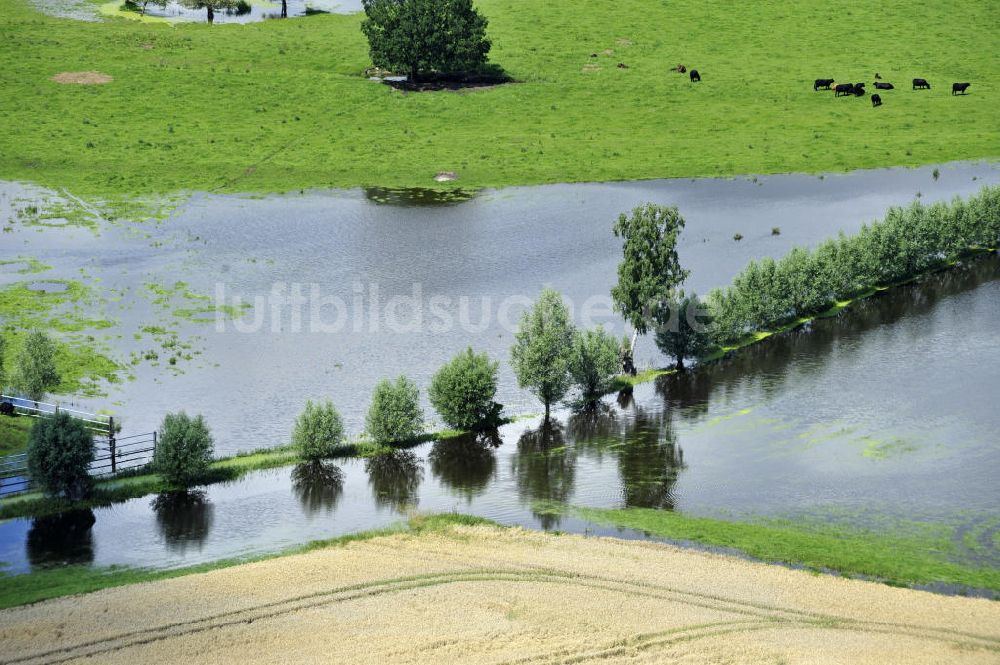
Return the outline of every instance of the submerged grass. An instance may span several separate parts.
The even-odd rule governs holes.
[[[947,534],[928,530],[911,534],[898,534],[887,531],[864,531],[842,526],[805,525],[789,521],[744,522],[687,516],[682,514],[650,509],[605,509],[577,508],[572,512],[589,521],[635,530],[666,539],[734,549],[764,561],[796,565],[819,571],[836,571],[845,575],[870,577],[893,585],[950,585],[973,589],[988,589],[1000,595],[1000,569],[961,563],[948,558],[955,546]]]
[[[143,582],[149,582],[205,572],[266,559],[303,553],[319,549],[343,546],[350,543],[401,533],[419,534],[443,530],[453,525],[499,525],[487,519],[459,514],[412,515],[407,522],[383,529],[373,530],[312,542],[276,553],[252,557],[234,558],[168,570],[116,566],[98,567],[76,565],[37,570],[31,573],[18,575],[0,575],[0,609],[18,606],[64,596],[96,591],[102,589]]]
[[[31,330],[42,330],[53,334],[56,345],[56,365],[62,379],[54,392],[65,394],[71,393],[89,396],[100,395],[102,382],[118,382],[121,368],[94,337],[85,333],[89,331],[104,330],[115,325],[110,319],[87,314],[98,303],[92,291],[79,281],[61,280],[44,280],[52,284],[62,285],[63,291],[40,291],[31,289],[32,281],[20,281],[0,288],[0,333],[6,340],[4,366],[13,368],[23,341]]]
[[[182,489],[171,485],[144,466],[121,474],[113,478],[98,480],[89,499],[74,501],[59,497],[50,497],[37,490],[5,498],[0,504],[0,519],[23,517],[37,517],[74,509],[101,507],[160,492]],[[238,453],[232,456],[214,460],[210,465],[208,471],[195,485],[206,485],[236,480],[249,472],[288,466],[305,461],[294,446],[284,445],[272,448]],[[406,449],[431,441],[452,439],[469,433],[447,429],[429,433],[409,441],[390,445],[381,445],[359,438],[339,447],[329,459],[366,458],[390,453],[395,450]]]
[[[998,157],[1000,146],[993,110],[1000,105],[1000,88],[988,85],[1000,72],[1000,41],[991,4],[969,0],[929,5],[911,0],[789,3],[782,2],[622,3],[615,0],[528,2],[477,0],[477,7],[488,17],[493,59],[519,83],[475,90],[406,93],[369,80],[363,75],[370,62],[358,15],[324,15],[243,25],[158,24],[119,20],[92,23],[53,18],[37,12],[24,0],[2,0],[0,57],[19,66],[0,69],[0,115],[18,131],[0,134],[0,178],[28,180],[91,197],[193,190],[258,192],[350,186],[433,187],[437,171],[457,171],[459,187],[787,172],[817,172]],[[863,99],[812,91],[813,78],[870,81],[876,71],[897,85],[877,111]],[[50,80],[55,73],[95,69],[114,77],[107,85],[62,85]],[[969,95],[952,98],[947,85],[954,79],[974,82]],[[669,69],[681,62],[702,72],[698,85]],[[911,91],[906,83],[916,75],[931,80],[933,90]],[[885,22],[886,16],[920,16],[920,21]],[[852,26],[829,38],[829,27],[846,21]]]

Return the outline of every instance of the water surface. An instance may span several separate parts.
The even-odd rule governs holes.
[[[999,566],[1000,498],[998,440],[1000,413],[995,407],[1000,351],[1000,257],[991,257],[857,304],[843,314],[745,350],[726,361],[607,398],[598,410],[581,413],[560,411],[546,428],[535,417],[505,426],[495,435],[431,443],[376,459],[356,459],[255,472],[236,482],[200,488],[187,494],[140,498],[110,507],[45,518],[11,520],[0,524],[0,557],[14,573],[71,562],[105,565],[178,566],[227,557],[256,554],[398,522],[414,509],[430,512],[461,511],[525,527],[641,537],[585,522],[566,510],[572,506],[655,508],[730,519],[783,518],[880,530],[911,524],[940,525],[953,533],[959,561]]]
[[[506,361],[520,311],[546,285],[562,291],[579,321],[626,333],[622,320],[610,311],[609,293],[622,251],[610,228],[619,214],[647,201],[678,206],[688,223],[678,246],[682,263],[692,271],[686,288],[701,293],[728,283],[750,258],[782,255],[795,245],[813,245],[841,231],[850,232],[883,215],[886,207],[911,203],[919,193],[925,203],[968,195],[1000,180],[1000,164],[941,165],[938,179],[931,168],[878,170],[826,176],[787,175],[756,178],[571,184],[486,191],[464,202],[430,206],[422,192],[412,206],[404,192],[338,191],[255,197],[197,194],[182,203],[163,224],[97,223],[97,230],[85,227],[44,228],[18,222],[11,210],[44,193],[17,184],[0,184],[0,227],[9,219],[14,232],[3,234],[1,259],[31,256],[56,267],[38,279],[80,279],[105,296],[102,313],[116,323],[114,333],[95,331],[122,359],[155,351],[158,365],[143,361],[129,370],[136,379],[107,387],[107,398],[78,401],[89,411],[112,407],[123,420],[126,435],[153,431],[165,413],[183,409],[204,414],[214,430],[218,454],[283,444],[306,399],[329,398],[339,407],[351,432],[361,432],[370,391],[379,379],[405,373],[425,389],[440,364],[470,345],[502,361],[498,398],[512,415],[539,412],[537,400],[518,388]],[[166,306],[157,305],[147,285],[170,286],[181,280],[202,297],[260,303],[236,324],[226,320],[222,332],[200,312],[207,303],[175,295]],[[193,358],[168,366],[169,347],[146,331],[151,326],[174,330]],[[666,362],[648,338],[638,346],[638,365],[657,368]],[[19,280],[15,275],[0,274],[0,284]],[[293,305],[296,288],[307,303]]]

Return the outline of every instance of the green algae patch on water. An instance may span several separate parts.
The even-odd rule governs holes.
[[[882,439],[869,436],[863,436],[858,441],[864,445],[861,455],[867,458],[878,460],[883,460],[894,457],[902,456],[917,450],[918,446],[912,441],[899,437],[894,437],[886,439]]]
[[[70,280],[47,280],[45,284],[60,287],[40,290],[32,288],[33,282],[22,281],[0,288],[0,320],[7,343],[5,366],[12,368],[27,332],[39,330],[53,334],[56,345],[56,365],[62,380],[54,392],[98,396],[103,395],[102,384],[119,382],[120,365],[111,359],[107,345],[86,332],[106,329],[113,326],[114,322],[101,316],[92,316],[90,312],[101,305],[90,289],[79,282]]]
[[[50,270],[51,266],[44,263],[32,257],[15,257],[17,258],[0,260],[0,275],[4,272],[3,268],[8,268],[12,273],[21,275],[34,274]]]

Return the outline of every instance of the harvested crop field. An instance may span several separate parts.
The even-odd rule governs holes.
[[[82,662],[89,655],[104,663],[276,663],[281,662],[392,663],[709,662],[770,663],[1000,662],[1000,603],[984,600],[944,596],[801,572],[723,556],[646,543],[545,534],[484,526],[455,526],[429,533],[392,535],[185,577],[113,589],[0,612],[2,663]]]

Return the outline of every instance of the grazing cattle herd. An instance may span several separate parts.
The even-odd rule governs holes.
[[[814,80],[814,91],[832,89],[835,93],[835,97],[846,96],[863,96],[865,92],[865,83],[836,83],[834,79],[821,78]],[[895,90],[893,84],[882,80],[880,73],[875,73],[874,88],[878,90]],[[957,82],[952,84],[952,95],[964,95],[971,84],[970,82]],[[912,83],[912,90],[931,90],[929,82],[923,78],[913,78]],[[882,106],[882,97],[878,94],[872,94],[871,99],[873,108]],[[692,69],[692,80],[696,72]]]
[[[835,97],[848,96],[860,97],[866,95],[865,82],[849,83],[838,83],[832,78],[820,78],[814,80],[813,91],[826,90],[834,90]],[[679,64],[671,70],[680,73],[689,73],[691,82],[701,82],[701,76],[697,69],[688,69],[684,64]],[[874,76],[875,80],[873,85],[876,90],[895,90],[894,85],[890,82],[882,80],[882,76],[876,72]],[[952,95],[964,95],[971,84],[970,82],[954,82],[951,89]],[[912,83],[912,90],[931,90],[929,82],[923,78],[913,78]],[[871,94],[872,108],[880,107],[883,103],[880,94]],[[618,68],[626,68],[625,64],[619,63]]]

